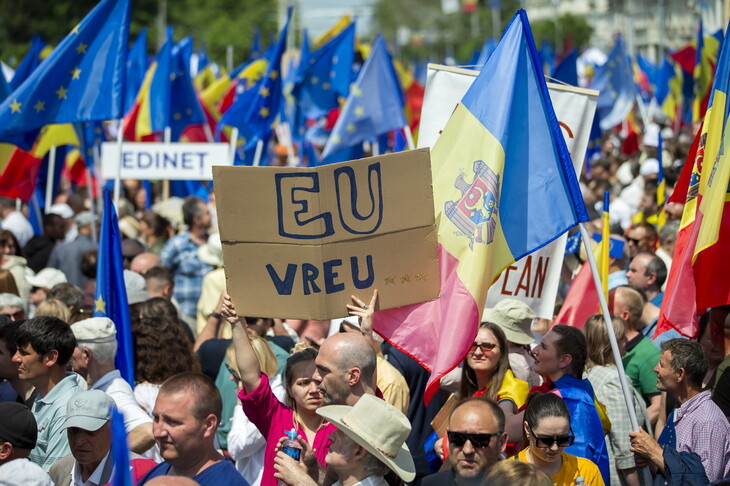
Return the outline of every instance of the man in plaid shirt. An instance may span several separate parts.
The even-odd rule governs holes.
[[[178,301],[183,319],[195,330],[196,305],[201,292],[202,283],[204,276],[214,268],[208,264],[203,262],[197,255],[198,248],[206,243],[211,225],[212,220],[210,211],[203,200],[195,196],[189,196],[185,201],[182,208],[184,222],[189,230],[170,239],[165,245],[159,255],[163,265],[172,271],[174,278],[174,288],[173,297]]]
[[[709,390],[703,391],[703,379],[708,369],[708,361],[700,344],[696,341],[678,338],[662,343],[660,360],[656,367],[658,388],[676,398],[678,406],[667,418],[667,423],[658,441],[654,441],[645,431],[632,432],[632,451],[637,454],[637,466],[640,459],[647,460],[652,470],[665,476],[672,473],[665,457],[665,449],[673,449],[680,453],[692,453],[698,455],[710,483],[730,476],[730,423],[719,408],[711,399]]]

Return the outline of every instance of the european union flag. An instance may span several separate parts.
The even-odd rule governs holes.
[[[280,105],[283,98],[282,90],[281,59],[286,47],[286,42],[292,7],[288,7],[287,20],[276,43],[268,54],[268,65],[264,76],[253,86],[239,95],[220,120],[218,127],[219,133],[225,125],[238,128],[239,134],[237,157],[246,163],[250,163],[250,155],[255,148],[259,140],[263,140],[265,146],[270,137],[273,124],[280,111]]]
[[[192,37],[187,37],[174,46],[172,53],[172,71],[171,75],[172,81],[170,91],[170,122],[172,141],[179,140],[180,135],[184,129],[191,125],[204,124],[206,120],[195,90],[190,73],[190,60],[192,55],[193,43]]]
[[[26,150],[30,150],[37,130],[47,124],[116,119],[121,118],[123,109],[130,10],[130,0],[103,0],[89,13],[18,88],[0,105],[0,141],[14,143]]]
[[[112,410],[111,423],[112,435],[111,446],[112,458],[114,465],[114,470],[112,482],[113,486],[132,486],[132,481],[130,471],[130,467],[128,443],[126,431],[124,425],[124,417],[116,408]]]
[[[143,82],[147,68],[147,31],[144,27],[140,32],[129,51],[127,64],[125,98],[124,113],[128,112],[133,106],[135,102],[137,94]]]
[[[354,60],[355,30],[355,23],[351,24],[323,46],[309,55],[307,59],[308,65],[302,65],[292,94],[298,99],[307,118],[317,118],[327,113],[332,109],[339,107],[339,97],[348,97],[350,85],[352,81],[352,68]]]
[[[99,239],[98,257],[94,308],[93,317],[108,317],[115,323],[118,347],[115,364],[124,379],[132,386],[134,385],[134,363],[132,343],[131,321],[126,290],[123,273],[123,261],[121,249],[121,236],[116,211],[112,203],[110,192],[105,190],[104,197],[104,208]]]
[[[358,144],[366,140],[389,131],[401,128],[407,125],[403,110],[403,95],[389,54],[382,36],[378,35],[374,43],[370,54],[361,70],[323,151],[323,158],[346,147]]]
[[[632,109],[636,95],[636,88],[633,77],[633,72],[629,63],[622,39],[618,37],[606,63],[597,68],[595,75],[590,87],[600,91],[597,106],[597,113],[601,118],[600,127],[604,130],[608,130],[622,122]]]
[[[555,68],[552,72],[551,76],[555,79],[563,82],[572,86],[578,86],[577,65],[577,49],[573,48]]]
[[[46,44],[38,35],[33,35],[31,41],[30,49],[17,67],[10,83],[11,90],[17,89],[35,70],[41,64],[41,53],[46,46]]]

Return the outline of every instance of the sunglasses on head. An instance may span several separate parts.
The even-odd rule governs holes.
[[[447,431],[448,440],[453,445],[457,447],[463,447],[467,440],[470,441],[473,447],[478,449],[483,448],[487,448],[489,445],[492,437],[498,436],[500,434],[472,433],[468,433]]]
[[[566,447],[570,446],[574,443],[575,437],[572,433],[572,429],[570,435],[554,436],[539,436],[529,427],[530,432],[535,438],[537,447],[550,448],[556,442],[558,447]]]
[[[469,352],[470,353],[474,353],[478,347],[483,353],[487,351],[492,351],[495,347],[499,347],[499,345],[495,343],[487,342],[480,343],[476,342],[474,342],[471,346]]]

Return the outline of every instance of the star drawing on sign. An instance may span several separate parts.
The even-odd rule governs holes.
[[[103,299],[102,295],[100,294],[96,300],[94,301],[95,307],[95,312],[100,312],[106,314],[106,303]]]
[[[58,90],[56,92],[58,99],[66,99],[67,97],[67,91],[69,91],[62,86],[60,86]]]
[[[77,46],[76,51],[77,53],[82,54],[86,54],[88,46],[88,44],[81,43]]]
[[[22,103],[18,102],[16,98],[13,103],[10,104],[11,112],[12,113],[20,113],[21,111],[21,109]]]
[[[38,100],[36,104],[34,105],[34,109],[35,109],[37,113],[44,110],[45,106],[45,102]]]
[[[420,272],[422,273],[417,273],[415,276],[416,281],[425,281],[427,276],[427,273],[426,273]]]
[[[406,283],[406,282],[410,283],[411,281],[410,275],[408,274],[406,274],[401,277],[401,283]]]
[[[385,281],[385,285],[395,285],[395,282],[396,276],[391,274],[384,279]]]
[[[72,80],[79,79],[81,72],[82,71],[77,67],[73,70],[71,71],[72,75]]]

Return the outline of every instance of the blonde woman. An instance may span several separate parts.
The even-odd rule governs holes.
[[[71,315],[69,308],[61,301],[57,299],[47,299],[36,308],[35,317],[42,316],[50,316],[57,317],[67,323],[69,322]]]

